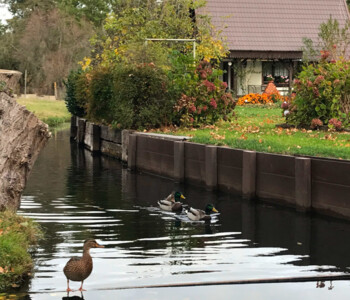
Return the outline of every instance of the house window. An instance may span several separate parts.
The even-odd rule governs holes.
[[[280,62],[263,62],[262,66],[263,68],[263,83],[266,84],[272,79],[273,79],[276,86],[288,86],[289,84],[289,71],[287,65],[287,64]]]

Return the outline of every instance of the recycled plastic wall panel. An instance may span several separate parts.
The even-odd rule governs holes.
[[[136,158],[137,168],[161,175],[169,177],[173,177],[174,159],[174,148],[173,141],[166,140],[146,137],[144,136],[137,136],[137,160]]]
[[[287,156],[263,153],[257,153],[256,178],[256,194],[258,198],[271,199],[279,199],[289,204],[294,205],[295,203],[295,158],[291,156]]]
[[[218,181],[218,185],[219,189],[230,192],[240,194],[242,191],[242,166],[243,152],[242,150],[238,150],[222,147],[218,147],[217,154]]]
[[[205,145],[185,142],[185,178],[191,181],[201,183],[205,183]]]

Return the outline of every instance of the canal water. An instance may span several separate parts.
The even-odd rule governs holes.
[[[222,193],[212,193],[199,186],[177,184],[172,180],[143,173],[130,173],[119,161],[106,157],[96,156],[70,143],[68,130],[55,133],[47,146],[40,155],[32,171],[22,198],[20,213],[33,218],[43,227],[44,235],[35,254],[36,264],[33,278],[21,292],[28,299],[69,299],[65,293],[66,281],[62,269],[71,256],[81,256],[83,240],[94,238],[106,248],[90,250],[94,261],[93,272],[84,284],[84,299],[204,299],[232,299],[233,295],[241,299],[295,299],[299,297],[310,299],[347,299],[350,292],[350,282],[345,281],[247,285],[118,290],[122,287],[196,282],[204,282],[259,279],[271,279],[348,273],[350,264],[350,224],[337,220],[297,213],[293,210],[260,203],[247,202],[238,197]],[[208,224],[201,222],[190,222],[185,216],[162,212],[157,207],[157,201],[166,197],[172,190],[180,190],[186,195],[186,204],[203,209],[207,203],[213,203],[220,213]],[[70,293],[71,299],[81,299],[80,292]],[[73,282],[70,287],[77,290],[81,283]]]

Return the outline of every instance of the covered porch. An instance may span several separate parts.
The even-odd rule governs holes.
[[[277,88],[283,96],[291,93],[294,76],[298,71],[300,69],[302,57],[302,51],[230,51],[230,55],[222,63],[222,68],[224,72],[223,79],[227,84],[230,91],[237,97],[250,93],[262,93],[265,89],[269,81],[273,80]]]

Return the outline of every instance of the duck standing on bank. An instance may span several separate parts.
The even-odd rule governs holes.
[[[191,207],[186,211],[188,218],[193,221],[207,221],[211,220],[211,218],[210,214],[214,212],[217,213],[219,213],[218,212],[213,205],[214,204],[208,204],[205,209],[205,211],[199,209],[195,209]]]
[[[85,291],[83,288],[83,283],[86,278],[92,273],[93,265],[92,258],[90,254],[90,248],[104,248],[104,246],[100,245],[93,239],[89,239],[84,242],[83,255],[82,257],[73,257],[68,261],[63,270],[64,273],[67,279],[67,292],[74,291],[69,288],[69,280],[76,281],[81,281],[81,285],[78,291]]]
[[[163,200],[159,200],[158,203],[159,206],[162,210],[176,212],[181,212],[183,207],[183,204],[179,201],[182,199],[186,199],[184,195],[180,192],[176,191],[176,192],[171,193],[167,198]]]

